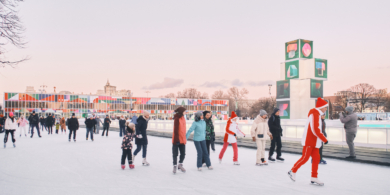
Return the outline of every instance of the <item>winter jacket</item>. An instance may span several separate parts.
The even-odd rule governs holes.
[[[31,125],[35,125],[39,124],[40,120],[37,114],[33,114],[29,116],[28,121],[29,121]]]
[[[17,120],[14,118],[13,122],[11,118],[7,118],[5,121],[5,125],[4,129],[7,130],[16,130],[18,127]]]
[[[40,120],[40,124],[43,125],[47,124],[46,123],[46,119],[45,118],[41,118]]]
[[[201,120],[193,122],[190,128],[187,132],[186,135],[187,140],[188,138],[193,131],[194,131],[194,134],[193,141],[204,141],[206,136],[206,124],[204,120]]]
[[[4,125],[5,121],[5,117],[0,117],[0,126]]]
[[[138,120],[137,116],[133,116],[131,120],[132,123],[136,125],[137,125],[137,118]]]
[[[122,143],[122,144],[121,148],[124,149],[132,149],[132,143],[134,134],[127,131],[123,138]]]
[[[256,140],[267,140],[268,138],[271,134],[269,130],[268,121],[268,119],[265,119],[260,116],[257,116],[252,125],[251,130],[251,136],[256,138]],[[258,135],[263,135],[263,138],[258,138]]]
[[[323,114],[322,111],[316,108],[314,108],[309,111],[307,123],[306,123],[304,131],[301,142],[303,146],[307,146],[312,147],[319,148],[322,146],[322,142],[326,144],[327,140],[326,138],[322,133],[322,122],[321,115]]]
[[[89,118],[84,121],[86,122],[84,122],[87,128],[93,128],[95,126],[96,122],[94,119],[91,119]]]
[[[187,141],[186,136],[186,121],[184,117],[185,116],[181,116],[181,117],[177,114],[175,114],[174,119],[174,126],[172,138],[172,144],[186,144]]]
[[[142,138],[138,138],[138,136],[135,140],[135,144],[139,145],[139,144],[143,145],[147,145],[148,143],[147,135],[146,133],[148,122],[142,115],[137,119],[136,132],[136,136],[141,135],[142,135]]]
[[[48,126],[53,126],[55,122],[55,120],[52,116],[48,116],[46,119],[45,125],[46,124]]]
[[[96,117],[94,120],[96,121],[96,126],[100,126],[100,125],[102,122],[100,118]]]
[[[237,123],[229,119],[226,128],[226,130],[224,138],[224,143],[235,143],[237,142],[237,138],[235,137],[238,135],[245,136],[245,135],[239,128]],[[237,135],[235,136],[233,135]]]
[[[28,121],[24,118],[20,118],[18,122],[20,127],[25,127],[28,123]]]
[[[65,118],[63,118],[60,120],[60,124],[62,129],[66,129],[66,122]]]
[[[69,119],[68,120],[68,129],[71,130],[78,130],[79,128],[79,123],[77,118],[75,116],[73,119],[73,117]]]
[[[125,127],[126,121],[124,118],[120,118],[119,121],[119,126],[121,127]]]
[[[345,117],[344,115],[340,115],[340,121],[345,124],[344,125],[345,131],[348,133],[357,133],[357,126],[358,128],[357,121],[358,123],[357,118],[358,118],[356,114],[357,113],[352,112],[350,113],[348,113]]]
[[[108,118],[105,118],[104,121],[104,125],[105,127],[109,127],[111,122],[112,121]]]
[[[57,131],[58,130],[60,129],[60,124],[58,122],[55,126]]]
[[[212,119],[212,117],[208,118],[210,119],[204,119],[204,120],[206,124],[206,140],[210,140],[214,138],[215,136],[214,127]]]
[[[282,129],[280,123],[280,116],[276,116],[274,112],[269,119],[268,122],[269,129],[272,135],[275,136],[280,136],[282,133]]]

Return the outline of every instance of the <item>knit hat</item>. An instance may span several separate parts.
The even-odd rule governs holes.
[[[149,116],[150,114],[148,111],[144,110],[143,113],[144,116]]]
[[[35,113],[35,109],[34,111],[31,113]]]
[[[327,107],[328,107],[328,102],[323,99],[319,97],[318,97],[317,101],[316,106],[317,109],[321,109]]]
[[[205,116],[209,113],[211,113],[211,112],[206,110],[206,111],[203,112],[204,117]]]
[[[72,113],[72,116],[75,116],[75,113]]]
[[[14,114],[15,113],[11,112],[10,111],[9,116],[14,116]]]
[[[277,113],[277,112],[281,110],[278,108],[274,108],[273,114]]]
[[[126,122],[128,123],[127,126],[132,129],[136,126],[135,125],[134,123],[130,123]]]
[[[267,112],[264,110],[260,110],[260,115],[259,113],[260,116],[267,115]]]
[[[175,111],[176,113],[183,114],[186,110],[186,108],[185,108],[181,106],[182,107],[177,108]]]
[[[345,111],[349,112],[347,113],[352,113],[354,111],[354,107],[350,106],[349,106],[345,108]]]
[[[237,117],[237,116],[235,112],[233,111],[232,111],[230,119],[238,118]]]

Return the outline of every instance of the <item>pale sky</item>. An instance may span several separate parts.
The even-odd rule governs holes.
[[[187,1],[151,0],[147,1],[105,0],[27,0],[19,6],[21,18],[26,28],[25,38],[29,42],[26,49],[9,48],[6,54],[9,60],[27,56],[32,57],[29,61],[19,65],[18,69],[6,68],[0,69],[0,102],[4,92],[24,92],[27,86],[34,86],[37,90],[41,84],[46,84],[49,88],[48,92],[52,92],[55,85],[58,91],[66,90],[77,93],[95,93],[105,85],[107,79],[119,89],[131,89],[135,96],[146,96],[145,90],[151,91],[148,97],[163,95],[190,87],[194,87],[211,95],[216,90],[221,89],[225,90],[232,86],[246,87],[250,91],[249,98],[256,99],[268,95],[268,82],[274,85],[279,79],[280,63],[284,61],[284,43],[298,38],[314,40],[313,53],[315,58],[328,59],[328,81],[324,82],[325,96],[359,83],[369,83],[378,88],[390,88],[389,80],[390,68],[390,0],[378,1],[339,0],[315,1],[311,0],[303,1],[261,1],[227,0],[213,1],[207,0]],[[271,91],[275,95],[276,87]]]

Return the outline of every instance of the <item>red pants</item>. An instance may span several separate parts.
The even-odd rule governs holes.
[[[236,162],[238,159],[238,152],[237,143],[232,143],[231,146],[232,144],[234,154],[233,158],[233,162]],[[225,142],[221,151],[219,155],[219,159],[222,159],[225,152],[229,144],[230,143]]]
[[[296,162],[291,170],[292,170],[292,172],[296,173],[299,168],[303,165],[309,160],[310,156],[312,157],[312,177],[317,178],[318,172],[318,167],[320,160],[319,148],[317,148],[310,146],[304,146],[303,149],[302,153],[302,157]]]

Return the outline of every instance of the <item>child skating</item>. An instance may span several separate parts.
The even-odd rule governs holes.
[[[126,122],[126,132],[124,135],[122,142],[122,147],[121,145],[122,150],[121,167],[124,171],[125,167],[125,162],[127,156],[129,167],[130,169],[134,169],[134,167],[132,159],[132,143],[131,143],[133,140],[135,128],[135,125],[132,123]]]

